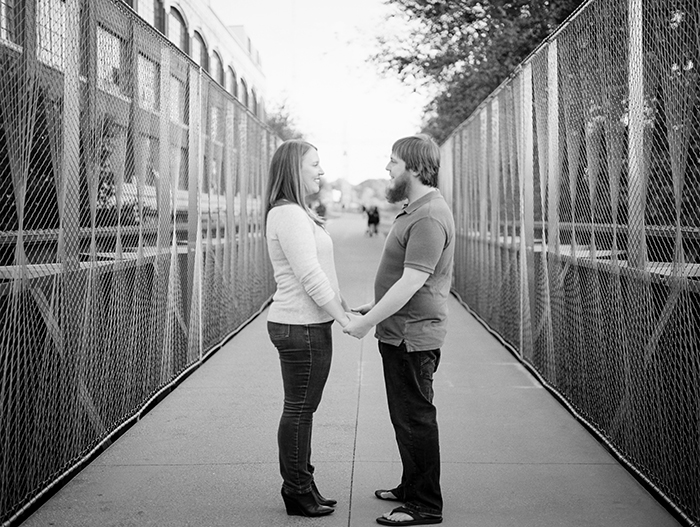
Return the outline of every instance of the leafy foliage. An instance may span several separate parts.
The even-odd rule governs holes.
[[[266,123],[282,140],[297,139],[304,139],[303,133],[298,130],[293,118],[291,115],[286,103],[283,102],[278,108],[270,111],[267,115]]]
[[[438,92],[426,109],[424,132],[429,133],[440,143],[447,138],[451,131],[468,117],[485,98],[514,71],[517,66],[585,0],[387,0],[388,4],[396,6],[398,10],[396,17],[404,17],[405,28],[400,39],[379,37],[380,51],[372,58],[384,71],[396,73],[401,80],[418,82],[438,88]]]

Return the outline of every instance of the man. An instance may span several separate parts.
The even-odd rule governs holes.
[[[382,525],[416,525],[441,523],[443,503],[440,486],[440,459],[438,430],[432,384],[433,374],[437,369],[446,331],[447,301],[451,286],[455,232],[452,214],[437,187],[439,164],[439,147],[426,134],[399,139],[393,146],[390,162],[387,166],[391,179],[387,191],[387,200],[393,203],[408,201],[397,216],[387,237],[375,281],[375,301],[353,310],[363,316],[352,314],[344,332],[361,339],[376,325],[376,336],[382,358],[389,410],[403,466],[401,483],[391,490],[378,490],[374,493],[379,499],[404,502],[402,506],[376,519]]]

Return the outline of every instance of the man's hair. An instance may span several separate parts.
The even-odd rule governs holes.
[[[280,202],[284,201],[297,204],[305,210],[314,221],[318,223],[318,219],[311,212],[306,204],[304,191],[301,176],[302,157],[311,149],[317,149],[314,145],[302,140],[292,139],[282,143],[274,153],[270,164],[265,203],[264,218],[266,222],[269,211]]]
[[[412,170],[418,173],[418,177],[422,184],[428,186],[437,188],[438,184],[438,174],[440,166],[440,151],[438,146],[432,138],[425,134],[418,134],[413,136],[402,138],[396,141],[392,148],[392,152],[399,158],[405,162],[407,170]]]

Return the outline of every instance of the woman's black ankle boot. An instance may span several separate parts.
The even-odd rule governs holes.
[[[332,513],[335,509],[327,506],[318,504],[313,493],[309,492],[304,494],[288,494],[283,488],[281,493],[286,509],[288,515],[294,515],[311,517],[324,516]]]
[[[311,490],[316,500],[319,505],[330,506],[334,506],[337,504],[337,500],[324,498],[320,493],[314,481],[311,485]]]

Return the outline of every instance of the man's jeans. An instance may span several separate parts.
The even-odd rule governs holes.
[[[268,322],[268,333],[279,354],[284,390],[284,407],[278,430],[278,438],[280,469],[283,480],[283,488],[287,493],[300,494],[310,492],[314,468],[310,463],[313,414],[319,406],[330,369],[332,354],[332,322],[306,325],[293,325]]]
[[[389,411],[395,433],[403,468],[401,483],[396,491],[398,499],[405,502],[406,508],[419,512],[438,515],[442,514],[443,503],[440,486],[440,461],[439,438],[435,407],[432,403],[433,399],[433,374],[437,369],[440,359],[440,350],[413,352],[407,352],[404,343],[398,347],[379,341],[379,349],[382,357]]]

